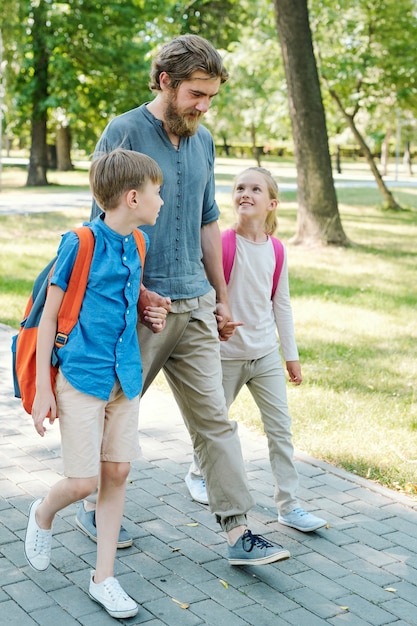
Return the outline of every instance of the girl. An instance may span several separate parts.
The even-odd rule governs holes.
[[[286,378],[277,340],[277,332],[290,381],[299,386],[302,381],[301,367],[295,338],[289,288],[287,257],[285,249],[280,242],[271,237],[277,226],[278,186],[269,171],[263,168],[250,167],[237,176],[233,190],[233,202],[237,215],[237,222],[232,232],[223,233],[223,261],[233,319],[238,319],[242,322],[228,322],[229,334],[222,332],[221,351],[224,389],[227,406],[231,405],[244,385],[248,387],[260,411],[268,442],[270,461],[275,483],[275,499],[279,513],[278,522],[304,532],[314,531],[326,525],[326,521],[302,509],[296,497],[298,476],[293,459],[293,448],[291,436],[291,418],[288,408],[286,389]],[[191,468],[186,481],[188,486],[191,477],[196,479],[196,468]],[[228,256],[235,254],[231,270],[226,268]],[[279,281],[274,286],[274,272],[279,272]]]

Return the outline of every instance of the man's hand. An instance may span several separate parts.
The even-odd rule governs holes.
[[[227,341],[234,334],[237,327],[244,324],[241,322],[232,322],[231,315],[229,307],[223,303],[218,303],[216,306],[216,317],[220,341]]]
[[[171,311],[171,301],[169,297],[164,297],[153,291],[148,290],[142,284],[140,292],[140,295],[138,303],[138,311],[140,322],[151,330],[152,332],[157,333],[161,332],[165,327],[167,314]]]

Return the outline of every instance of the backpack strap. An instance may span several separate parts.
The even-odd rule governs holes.
[[[141,262],[141,283],[144,269],[145,258],[146,252],[146,242],[143,233],[140,229],[135,229],[133,232]]]
[[[226,284],[230,281],[230,276],[234,261],[236,250],[236,231],[233,229],[227,229],[221,233],[222,245],[222,257],[223,267]]]
[[[55,344],[58,349],[67,343],[68,336],[78,320],[79,314],[84,297],[95,243],[94,235],[88,226],[84,226],[73,230],[79,236],[79,247],[67,288],[65,292],[58,316],[58,323]]]
[[[227,229],[221,233],[222,243],[222,253],[223,267],[226,284],[228,284],[235,257],[236,249],[236,231],[233,229]],[[281,241],[275,237],[269,236],[273,245],[276,262],[273,278],[273,282],[271,296],[271,300],[274,297],[282,268],[284,259],[284,247]]]
[[[91,230],[87,225],[73,230],[79,236],[79,247],[77,255],[63,300],[60,309],[58,316],[58,328],[55,339],[55,346],[59,348],[66,344],[69,335],[78,320],[81,307],[85,294],[95,242],[94,236]],[[133,232],[141,262],[142,274],[143,272],[144,262],[146,251],[146,243],[143,234],[140,230],[136,229]]]
[[[274,270],[273,281],[271,300],[274,297],[278,284],[279,279],[283,264],[284,258],[284,247],[281,241],[274,237],[270,236],[274,249],[276,261],[275,272]]]

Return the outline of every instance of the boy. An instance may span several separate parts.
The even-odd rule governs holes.
[[[141,387],[141,361],[136,330],[138,297],[140,288],[141,264],[133,231],[139,225],[153,225],[163,204],[159,194],[162,181],[162,172],[154,160],[138,152],[116,149],[93,160],[90,171],[90,185],[94,197],[105,213],[89,224],[96,240],[86,290],[78,321],[64,346],[57,351],[59,366],[55,389],[56,399],[50,381],[50,364],[55,338],[58,312],[66,289],[78,248],[78,236],[73,232],[66,233],[61,242],[38,332],[36,392],[32,414],[35,428],[41,437],[46,432],[43,423],[50,411],[50,425],[59,416],[63,463],[65,477],[53,486],[44,499],[39,499],[31,503],[25,541],[25,554],[30,566],[39,571],[45,570],[50,562],[53,519],[57,512],[93,492],[100,480],[100,493],[97,504],[97,521],[98,537],[96,569],[90,575],[89,596],[103,606],[112,617],[123,618],[134,616],[138,610],[136,602],[125,593],[113,575],[117,541],[124,505],[126,480],[132,460],[138,456],[138,412]],[[154,332],[160,332],[165,326],[166,308],[149,306],[146,317]]]

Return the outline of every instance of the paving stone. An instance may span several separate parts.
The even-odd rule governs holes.
[[[414,625],[416,622],[415,595],[412,603],[404,600],[400,598],[396,598],[383,604],[383,607],[395,616],[403,620],[408,624]]]
[[[330,621],[326,620],[318,616],[313,614],[310,609],[299,608],[293,611],[286,613],[281,616],[284,619],[290,624],[296,626],[306,625],[311,626],[322,626]]]
[[[354,527],[345,529],[344,535],[350,537],[354,540],[361,543],[365,544],[370,547],[378,551],[387,551],[395,545],[390,541],[383,535],[379,535],[364,528],[359,526]]]
[[[261,582],[239,588],[239,589],[255,602],[257,606],[259,605],[263,606],[271,612],[275,614],[280,615],[288,611],[296,609],[298,605],[285,595],[279,592],[271,595],[271,587],[267,584],[263,582]]]
[[[376,606],[376,605],[355,594],[351,594],[338,598],[339,605],[348,607],[349,612],[363,619],[365,618],[372,626],[384,626],[393,620],[394,615],[391,611],[385,610],[387,603],[384,604],[384,608]]]
[[[34,610],[47,607],[53,605],[53,600],[44,592],[40,586],[29,580],[22,580],[24,581],[17,582],[12,585],[4,586],[4,591],[20,606],[27,612],[29,613]]]
[[[338,605],[324,596],[318,593],[314,590],[308,587],[301,587],[286,593],[287,597],[294,601],[302,607],[308,606],[313,615],[325,619],[332,617],[339,613],[340,609]]]
[[[343,579],[340,579],[336,582],[318,573],[316,573],[313,578],[310,571],[306,571],[295,575],[293,578],[299,582],[301,586],[311,589],[329,600],[333,600],[339,596],[344,592]]]
[[[197,609],[197,604],[187,609],[183,609],[170,598],[165,597],[161,599],[151,602],[144,603],[143,606],[149,613],[159,619],[162,624],[169,626],[198,626],[203,623],[214,623],[212,622],[205,622],[195,612]],[[241,623],[232,626],[248,626],[241,621]]]
[[[367,600],[376,604],[380,604],[388,600],[390,593],[385,590],[384,586],[379,586],[356,574],[352,574],[338,580],[339,584],[350,590],[357,595],[361,596]]]
[[[10,626],[14,625],[25,626],[34,626],[40,624],[33,619],[15,602],[10,600],[10,601],[1,602],[0,607],[0,625],[3,626],[9,625]]]
[[[234,610],[233,612],[212,600],[206,600],[191,606],[191,608],[194,614],[204,621],[202,622],[211,626],[218,626],[219,624],[227,624],[227,626],[247,626],[248,622],[238,616],[238,615]]]
[[[275,613],[269,610],[264,607],[260,607],[252,604],[236,610],[236,614],[243,618],[247,624],[262,624],[262,626],[288,626],[288,622],[285,621]]]
[[[398,578],[385,568],[390,566],[380,567],[371,563],[364,558],[356,558],[346,563],[347,573],[359,574],[364,578],[380,586],[389,586],[398,580]]]

